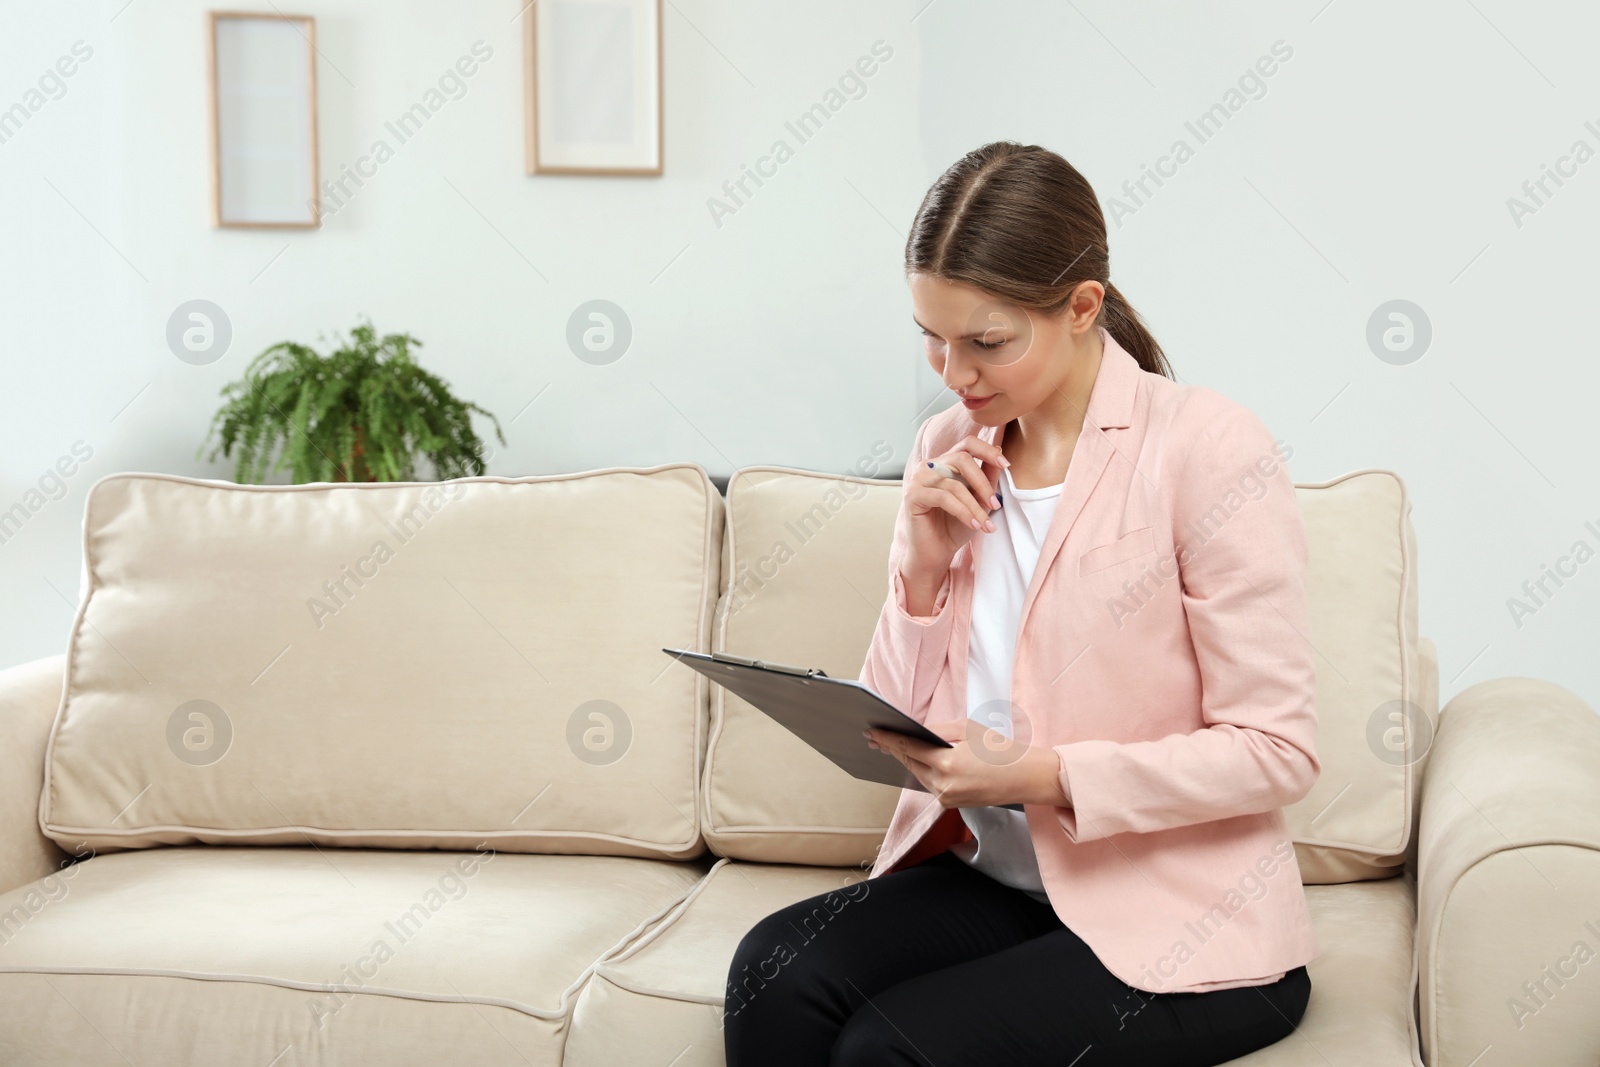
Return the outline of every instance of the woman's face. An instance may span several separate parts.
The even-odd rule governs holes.
[[[1047,316],[1000,301],[979,289],[922,273],[909,274],[914,316],[924,333],[927,360],[948,388],[960,395],[975,421],[983,425],[1002,425],[1031,411],[1064,386],[1084,344],[1085,324],[1094,322],[1104,290],[1097,282],[1084,282],[1060,316]]]

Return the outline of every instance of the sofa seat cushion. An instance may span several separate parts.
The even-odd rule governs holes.
[[[104,854],[0,897],[0,1063],[164,1063],[253,1064],[518,1062],[507,1042],[531,1063],[558,1064],[571,1000],[598,960],[621,949],[682,900],[705,874],[703,864],[637,858],[445,852],[201,846]]]
[[[575,1004],[564,1067],[602,1067],[625,1063],[672,1063],[674,1067],[723,1067],[721,1022],[728,968],[741,938],[759,919],[794,902],[851,885],[865,877],[858,869],[759,864],[722,860],[672,915],[622,950],[599,963]],[[1311,1003],[1295,1035],[1232,1063],[1245,1067],[1326,1067],[1329,1063],[1384,1067],[1414,1067],[1415,1029],[1410,1020],[1415,895],[1410,878],[1305,887],[1322,954],[1309,967],[1313,987]]]

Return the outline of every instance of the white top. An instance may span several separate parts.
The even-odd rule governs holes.
[[[1010,697],[1016,641],[1023,602],[1063,486],[1019,490],[1012,482],[1009,468],[1003,468],[997,492],[1002,506],[989,514],[997,529],[976,535],[986,537],[975,576],[968,655],[967,716],[1008,736],[1013,736]],[[956,844],[950,849],[961,859],[1004,884],[1023,890],[1040,902],[1048,904],[1024,812],[994,806],[961,809],[963,818],[977,839]]]

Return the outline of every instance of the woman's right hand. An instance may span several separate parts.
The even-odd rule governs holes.
[[[957,551],[977,533],[994,529],[989,517],[1004,460],[1000,447],[971,434],[950,451],[931,460],[944,464],[956,473],[954,478],[946,478],[926,461],[906,475],[903,487],[909,526],[909,540],[900,570],[908,582],[937,590]]]

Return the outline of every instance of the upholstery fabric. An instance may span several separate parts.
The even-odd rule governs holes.
[[[66,658],[59,654],[0,671],[0,811],[11,817],[0,818],[0,893],[47,875],[73,858],[40,834],[35,817],[43,777],[44,755],[50,722],[61,700]]]
[[[857,678],[885,590],[883,562],[901,495],[900,482],[826,475],[780,467],[743,468],[730,479],[723,556],[727,573],[713,637],[714,649],[819,668],[832,677]],[[703,834],[717,855],[764,861],[851,865],[873,857],[898,797],[895,788],[852,778],[756,708],[717,685],[710,694],[711,729],[705,768]]]
[[[663,654],[662,647],[705,648],[718,589],[722,497],[697,465],[676,465],[530,478],[471,478],[435,483],[256,486],[154,475],[112,475],[92,487],[83,526],[88,590],[69,643],[66,693],[50,739],[40,817],[45,832],[68,849],[85,842],[97,851],[193,842],[471,849],[487,839],[498,850],[686,858],[703,850],[696,815],[707,681]]]
[[[268,1064],[505,1063],[511,1047],[532,1063],[557,1064],[572,999],[598,960],[626,945],[683,899],[704,873],[697,863],[604,856],[540,856],[488,852],[191,846],[128,851],[96,857],[0,897],[0,1064],[123,1062],[258,1067]],[[418,1058],[426,1047],[442,1052],[433,1059]]]
[[[1310,640],[1317,653],[1318,754],[1324,770],[1307,795],[1284,810],[1307,885],[1400,875],[1414,825],[1420,776],[1437,716],[1437,664],[1419,650],[1416,539],[1406,485],[1394,472],[1363,469],[1323,483],[1297,484],[1296,488],[1309,539],[1308,587],[1311,609]]]
[[[1431,1067],[1506,1064],[1592,1065],[1600,1062],[1600,777],[1600,717],[1570,691],[1539,679],[1512,677],[1477,683],[1453,697],[1441,715],[1441,728],[1431,757],[1422,815],[1417,945],[1422,1043]]]

